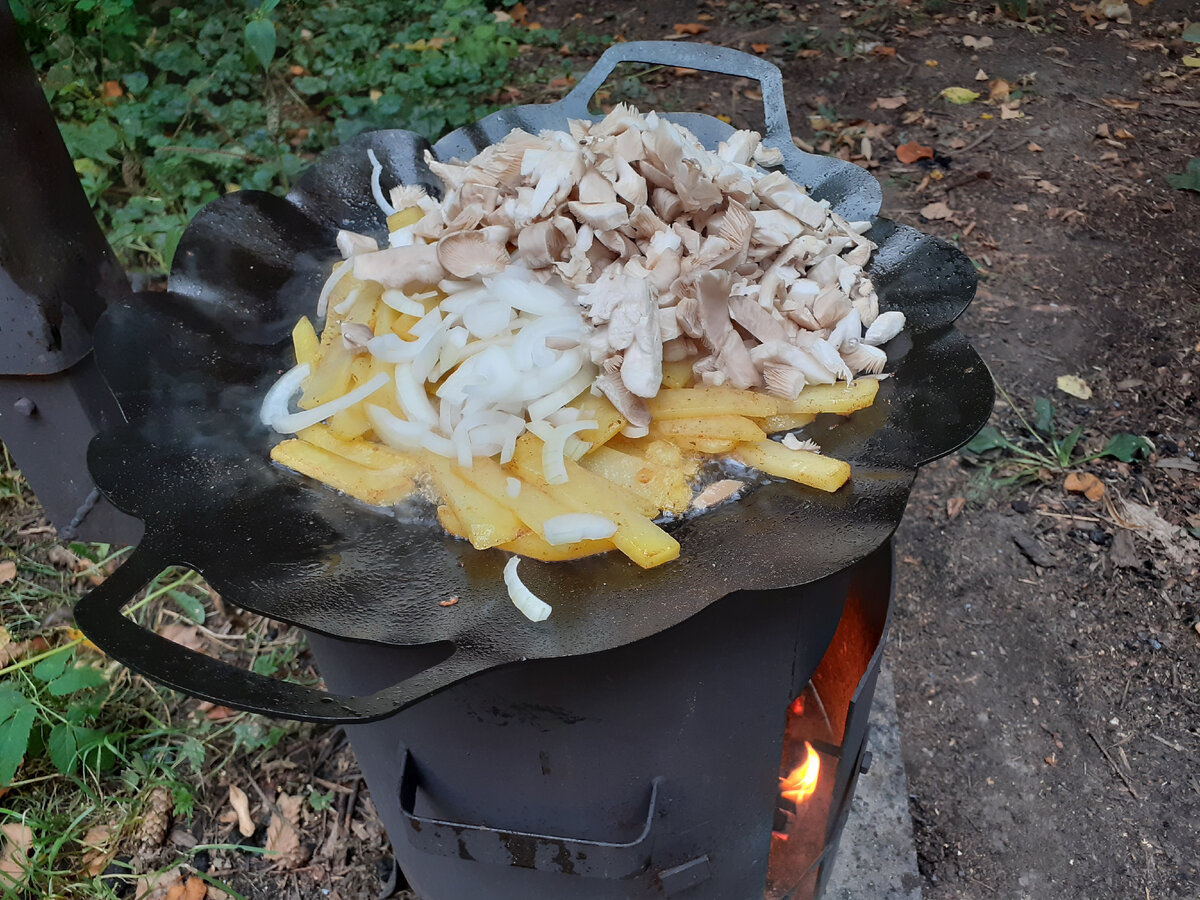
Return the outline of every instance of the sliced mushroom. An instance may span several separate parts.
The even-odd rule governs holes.
[[[445,235],[437,243],[437,259],[446,272],[456,277],[463,278],[497,274],[509,264],[509,255],[504,243],[491,240],[484,231],[462,231]]]
[[[368,325],[356,322],[342,322],[341,327],[341,334],[344,348],[356,355],[367,351],[367,343],[376,336]]]
[[[649,410],[644,400],[631,392],[618,375],[602,374],[595,379],[595,386],[614,406],[630,424],[638,428],[643,428],[649,425],[651,418]]]
[[[845,362],[855,373],[877,374],[883,371],[887,361],[887,355],[881,348],[871,345],[859,339],[852,339],[848,343],[843,345],[841,352],[842,357]]]
[[[372,253],[359,254],[353,257],[354,276],[360,280],[377,282],[385,288],[396,288],[404,290],[414,287],[427,287],[438,284],[446,274],[438,258],[438,247],[432,244],[415,244],[406,246],[385,249]]]
[[[341,229],[336,236],[336,245],[344,260],[360,253],[374,252],[379,249],[377,240],[372,237]]]
[[[663,220],[671,223],[683,213],[683,207],[679,198],[673,191],[657,186],[650,194],[650,204],[655,213]]]
[[[594,203],[589,203],[578,201],[572,201],[567,204],[570,211],[578,221],[592,228],[597,232],[616,229],[629,222],[629,215],[627,207],[621,202],[615,200],[610,202]]]
[[[519,232],[517,238],[518,254],[521,260],[532,268],[547,266],[559,260],[567,247],[567,238],[553,220],[542,220],[531,224]]]
[[[774,396],[789,400],[795,400],[807,383],[804,372],[793,366],[776,362],[763,362],[762,367],[762,374],[767,391]]]
[[[583,204],[611,204],[617,200],[617,193],[611,181],[594,168],[585,172],[578,184],[577,192],[579,202]]]
[[[864,340],[867,345],[879,346],[886,343],[896,336],[903,328],[905,324],[905,316],[903,312],[897,311],[889,311],[879,315],[868,327]]]

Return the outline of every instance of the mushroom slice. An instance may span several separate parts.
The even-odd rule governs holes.
[[[367,343],[375,337],[370,327],[362,323],[354,322],[343,322],[341,326],[341,333],[343,345],[347,350],[356,355],[367,351]]]
[[[750,213],[753,220],[752,240],[754,243],[776,248],[785,246],[801,235],[804,226],[798,219],[783,210],[773,209],[757,209]]]
[[[724,198],[722,191],[712,180],[705,175],[701,167],[692,160],[684,160],[680,166],[673,170],[676,174],[672,181],[675,192],[679,197],[684,209],[689,211],[708,210],[720,204]]]
[[[822,289],[813,301],[811,307],[812,313],[818,324],[823,329],[831,329],[852,311],[852,307],[850,299],[836,284]]]
[[[757,132],[746,130],[740,130],[735,132],[726,139],[728,140],[718,143],[717,156],[726,162],[735,163],[745,165],[751,160],[758,148],[761,140],[761,135]]]
[[[729,310],[731,318],[760,342],[775,341],[787,341],[788,335],[782,324],[760,305],[753,296],[730,296],[729,303]]]
[[[700,300],[696,297],[683,297],[673,308],[681,331],[690,338],[699,339],[703,336],[704,331],[700,313]]]
[[[645,153],[645,149],[641,137],[641,131],[637,128],[630,128],[615,137],[612,146],[612,156],[616,159],[629,164],[643,160]]]
[[[600,374],[593,384],[614,406],[631,425],[641,428],[649,425],[651,416],[645,400],[633,394],[618,375]]]
[[[674,191],[673,179],[648,159],[642,159],[637,166],[639,172],[647,181],[649,185],[658,188]]]
[[[760,145],[755,151],[752,158],[754,163],[765,168],[776,167],[783,164],[783,153],[781,149],[776,147],[768,147],[764,145]]]
[[[622,382],[636,396],[646,398],[656,396],[661,387],[662,375],[662,340],[657,307],[647,293],[648,303],[634,330],[634,339],[625,352],[619,374]]]
[[[379,249],[377,240],[369,236],[346,230],[339,230],[336,239],[336,245],[344,260],[361,253],[374,252]]]
[[[810,227],[817,228],[824,224],[827,218],[826,207],[810,197],[797,185],[781,172],[774,172],[758,181],[754,187],[754,192],[765,204],[786,211]]]
[[[446,275],[438,257],[438,247],[433,244],[414,244],[406,246],[384,249],[376,252],[359,254],[353,257],[354,276],[360,280],[377,282],[385,288],[397,288],[403,291],[415,286],[424,287],[438,284]]]
[[[747,483],[738,480],[730,479],[722,479],[707,486],[696,495],[691,504],[693,509],[705,510],[721,503],[737,495]]]
[[[789,400],[795,400],[807,382],[804,372],[793,366],[776,362],[763,362],[762,367],[762,373],[767,392],[774,396]]]
[[[570,211],[578,221],[592,228],[597,232],[612,230],[628,223],[629,219],[628,211],[624,204],[615,200],[611,202],[597,203],[589,203],[578,201],[572,201],[567,204]]]
[[[521,172],[522,176],[535,176],[536,182],[533,193],[523,200],[519,199],[513,215],[514,225],[523,225],[546,214],[549,208],[555,207],[564,202],[582,175],[584,162],[577,146],[575,151],[539,149],[527,149],[522,158]]]
[[[612,203],[617,200],[617,192],[611,182],[596,169],[588,169],[578,183],[578,201],[584,204],[595,204]]]
[[[874,346],[879,346],[886,343],[896,336],[903,328],[905,324],[905,317],[903,312],[897,311],[889,311],[879,315],[870,325],[863,340],[867,344]]]
[[[678,196],[673,191],[657,186],[650,194],[650,205],[656,214],[663,220],[671,222],[678,218],[683,212],[683,206]]]
[[[446,272],[458,278],[468,278],[484,275],[493,275],[502,271],[509,263],[509,254],[503,242],[491,240],[485,231],[462,231],[448,234],[442,237],[436,245],[437,259]]]
[[[517,237],[518,255],[531,269],[546,266],[560,259],[567,246],[567,238],[553,220],[542,220],[533,223],[520,231]]]
[[[779,364],[795,368],[802,372],[808,383],[831,384],[837,380],[835,372],[818,360],[814,354],[793,344],[780,342],[767,342],[748,351],[754,362],[765,367],[769,363]],[[846,368],[839,356],[838,361],[838,369]]]
[[[851,339],[841,348],[841,354],[844,361],[855,373],[877,374],[881,373],[887,362],[887,355],[881,348],[868,344],[864,341],[857,339]]]
[[[612,184],[618,196],[634,207],[644,206],[648,199],[648,188],[646,180],[643,176],[636,172],[627,160],[618,155],[615,157],[617,178]]]
[[[688,338],[683,336],[668,340],[664,340],[663,349],[663,362],[677,362],[696,355],[697,348],[694,342]]]

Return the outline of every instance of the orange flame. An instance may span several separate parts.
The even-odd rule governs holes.
[[[797,767],[785,778],[781,779],[781,796],[797,804],[805,800],[815,792],[820,774],[820,757],[810,743],[805,741],[806,757],[803,763]]]

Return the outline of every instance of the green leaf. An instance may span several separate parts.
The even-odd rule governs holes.
[[[972,103],[980,97],[979,93],[966,88],[958,87],[950,87],[943,90],[939,96],[954,104],[960,105]]]
[[[118,133],[106,119],[100,119],[86,125],[73,122],[66,122],[60,125],[60,131],[70,153],[74,158],[85,157],[110,164],[115,164],[116,160],[109,152],[117,146],[120,139]]]
[[[1114,458],[1124,462],[1132,462],[1139,453],[1148,456],[1154,449],[1153,443],[1147,438],[1127,433],[1121,433],[1112,437],[1097,456]]]
[[[121,77],[128,92],[132,94],[140,94],[148,87],[149,79],[145,72],[131,72]]]
[[[49,692],[54,696],[65,696],[80,690],[99,687],[107,683],[102,672],[90,666],[82,665],[71,669],[49,683]]]
[[[74,771],[78,753],[78,743],[75,726],[68,723],[60,723],[51,730],[46,746],[47,752],[53,765],[63,774],[70,775]]]
[[[1007,448],[1010,443],[995,426],[984,426],[970,442],[965,445],[965,449],[973,453],[981,454],[990,450]]]
[[[1200,22],[1195,22],[1190,25],[1182,32],[1181,36],[1184,41],[1200,44]]]
[[[1188,190],[1200,192],[1200,158],[1195,158],[1189,161],[1185,174],[1168,174],[1164,177],[1172,187],[1179,190]]]
[[[313,790],[309,797],[310,806],[316,813],[330,808],[332,804],[333,791],[324,793]]]
[[[276,32],[274,23],[268,19],[253,19],[245,25],[244,35],[246,42],[252,52],[264,69],[268,68],[275,54],[276,46]]]
[[[191,621],[197,624],[204,624],[206,617],[205,610],[202,602],[195,597],[180,590],[170,590],[167,595],[179,606]]]
[[[1064,466],[1069,465],[1075,447],[1084,430],[1081,424],[1071,431],[1058,447],[1059,463]]]
[[[189,763],[194,771],[200,772],[203,766],[206,756],[206,748],[204,744],[196,738],[189,736],[181,747],[179,752],[182,759]]]
[[[1200,540],[1200,526],[1186,526],[1185,531],[1191,536],[1196,539]]]
[[[49,682],[59,677],[65,670],[67,665],[71,658],[72,653],[64,649],[44,659],[33,667],[32,672],[34,677],[44,682]]]
[[[36,712],[34,705],[26,699],[26,704],[20,707],[0,725],[0,787],[11,783],[25,755]]]
[[[1035,400],[1035,417],[1033,425],[1036,430],[1044,435],[1048,435],[1052,432],[1053,424],[1054,410],[1052,405],[1048,399],[1040,397]]]

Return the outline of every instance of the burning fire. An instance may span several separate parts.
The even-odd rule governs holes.
[[[815,792],[820,774],[820,757],[810,743],[805,741],[806,757],[803,763],[797,767],[785,778],[781,779],[781,796],[797,804],[805,800]]]

